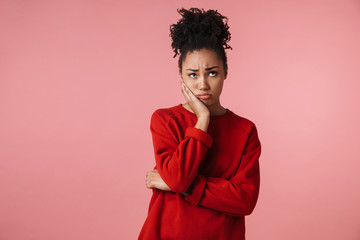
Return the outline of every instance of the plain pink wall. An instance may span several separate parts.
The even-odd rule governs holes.
[[[153,150],[149,126],[152,112],[158,108],[172,106],[185,102],[180,90],[177,63],[170,46],[169,26],[179,19],[177,8],[202,7],[206,9],[217,9],[229,19],[233,50],[227,50],[229,65],[229,75],[225,83],[221,101],[224,106],[256,123],[263,148],[261,159],[261,186],[258,204],[252,215],[246,218],[247,240],[301,240],[305,239],[360,240],[360,193],[358,185],[360,181],[360,125],[359,97],[360,81],[360,0],[308,0],[204,1],[108,1],[2,1],[0,6],[0,240],[61,240],[136,239],[147,214],[151,191],[145,188],[145,173],[154,166]]]

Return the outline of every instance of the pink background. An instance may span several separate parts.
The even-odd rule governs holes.
[[[360,173],[360,125],[359,95],[360,83],[360,0],[290,0],[222,1],[114,1],[11,1],[1,0],[0,8],[0,240],[61,240],[136,239],[147,214],[151,191],[145,188],[145,173],[154,166],[153,149],[149,126],[152,112],[159,108],[172,106],[185,102],[180,90],[177,62],[170,47],[169,26],[179,20],[178,7],[216,9],[229,18],[232,51],[228,49],[229,73],[220,103],[234,112],[255,122],[263,148],[261,159],[261,186],[258,204],[252,215],[247,217],[247,240],[301,240],[305,239],[360,240]]]

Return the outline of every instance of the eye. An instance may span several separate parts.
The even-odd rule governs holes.
[[[211,76],[216,76],[217,74],[217,72],[215,71],[213,71],[209,73],[210,75]],[[212,74],[213,74],[214,75],[212,75]]]
[[[191,78],[193,74],[196,75],[195,73],[193,73],[189,74],[189,75]],[[195,77],[195,76],[194,75],[194,77]]]

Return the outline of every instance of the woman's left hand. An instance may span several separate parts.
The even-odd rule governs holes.
[[[146,173],[146,187],[150,189],[153,188],[154,188],[165,191],[171,191],[171,190],[168,186],[163,180],[158,172],[157,168],[153,170]]]

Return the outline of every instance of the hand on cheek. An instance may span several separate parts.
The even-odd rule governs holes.
[[[198,118],[201,116],[209,116],[210,114],[210,112],[206,105],[195,95],[185,83],[181,78],[180,84],[181,82],[181,89],[184,96],[187,102],[195,114],[196,114]]]

